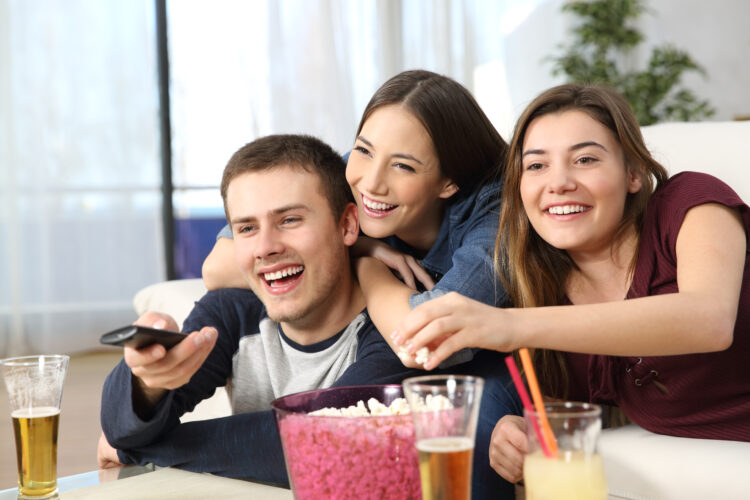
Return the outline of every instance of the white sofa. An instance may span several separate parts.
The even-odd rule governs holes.
[[[675,500],[719,498],[725,500],[750,498],[750,443],[678,438],[653,434],[633,425],[604,431],[599,445],[605,464],[610,499],[646,499]],[[672,174],[687,170],[701,171],[717,176],[735,189],[745,201],[750,201],[750,122],[711,122],[662,124],[643,128],[644,137],[651,152]],[[137,313],[154,310],[170,313],[180,324],[205,289],[200,280],[179,280],[155,284],[140,291],[133,301]],[[214,397],[198,406],[186,419],[208,418],[230,414],[226,394],[220,391]]]

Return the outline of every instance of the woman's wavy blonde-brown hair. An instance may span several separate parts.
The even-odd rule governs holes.
[[[630,107],[621,95],[609,88],[601,86],[565,84],[547,90],[534,99],[521,115],[516,124],[510,147],[502,199],[499,228],[495,249],[495,264],[506,290],[516,307],[537,307],[563,304],[566,296],[565,287],[570,274],[577,267],[566,251],[555,248],[542,239],[532,227],[524,209],[520,194],[520,184],[522,172],[522,150],[526,132],[532,121],[547,114],[568,111],[581,111],[611,130],[622,149],[626,168],[640,176],[642,187],[637,193],[627,194],[623,216],[616,235],[617,239],[633,227],[639,236],[646,206],[655,188],[666,182],[668,175],[666,169],[652,158],[644,143],[639,125]],[[567,371],[558,352],[537,350],[534,354],[535,364],[540,371],[540,379],[547,381],[545,389],[549,394],[563,397],[567,382]],[[635,264],[635,256],[630,265],[631,273]]]

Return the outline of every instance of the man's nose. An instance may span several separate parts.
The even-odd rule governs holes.
[[[279,232],[277,228],[269,227],[271,228],[261,228],[256,235],[255,242],[254,253],[255,259],[263,259],[274,255],[283,253],[284,249],[284,246],[281,240]]]

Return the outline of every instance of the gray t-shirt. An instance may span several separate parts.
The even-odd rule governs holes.
[[[275,398],[294,393],[331,386],[356,359],[358,339],[357,333],[366,322],[366,314],[360,313],[344,330],[331,339],[311,345],[305,346],[296,343],[284,335],[279,324],[266,317],[259,322],[259,333],[243,335],[240,339],[238,348],[232,359],[232,374],[227,386],[234,414],[267,409]]]

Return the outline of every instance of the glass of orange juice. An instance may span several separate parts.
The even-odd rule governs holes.
[[[601,429],[601,407],[593,404],[575,402],[545,403],[545,410],[552,432],[556,438],[557,450],[556,456],[552,457],[546,456],[535,431],[534,419],[539,429],[543,428],[538,411],[524,411],[527,424],[527,433],[529,440],[529,452],[524,459],[523,474],[527,500],[545,500],[549,499],[562,500],[606,500],[607,496],[606,480],[602,459],[597,450],[597,444]]]

